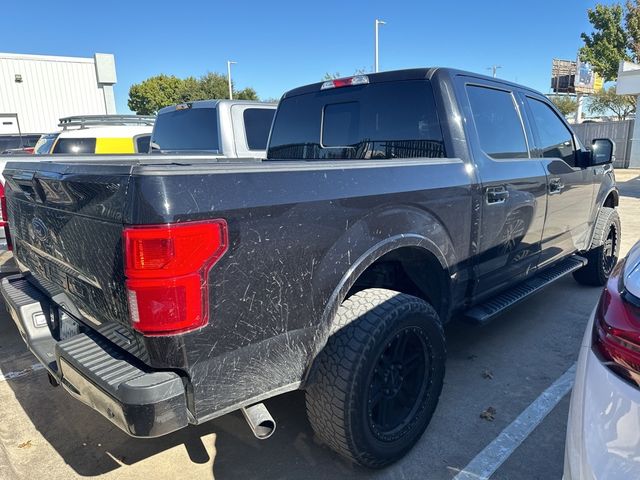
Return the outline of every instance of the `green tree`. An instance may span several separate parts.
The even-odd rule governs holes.
[[[577,102],[575,98],[569,96],[563,95],[556,95],[552,96],[549,96],[550,99],[555,105],[558,109],[565,117],[575,113],[577,109]]]
[[[142,115],[149,115],[154,114],[162,107],[183,101],[181,95],[184,81],[174,76],[169,76],[161,74],[150,78],[138,84],[132,85],[129,92],[128,106],[130,110]]]
[[[160,75],[150,78],[138,84],[132,85],[129,92],[128,107],[139,114],[155,114],[159,109],[169,105],[185,102],[209,99],[225,99],[229,97],[228,85],[226,76],[210,72],[198,78],[192,77],[181,79],[174,76]],[[234,99],[253,100],[258,100],[257,92],[251,86],[238,91],[234,89],[233,93]]]
[[[594,29],[591,33],[582,33],[581,37],[584,43],[579,52],[579,56],[582,61],[589,62],[600,75],[607,81],[616,80],[619,62],[623,60],[638,61],[640,57],[640,0],[627,0],[624,6],[620,4],[604,5],[598,3],[594,9],[588,9],[588,18]]]
[[[618,120],[625,120],[631,114],[635,112],[636,108],[636,98],[632,95],[617,95],[614,87],[610,87],[594,94],[590,98],[589,111],[594,114],[605,115],[612,112],[616,115]]]
[[[234,95],[233,93],[235,99],[244,100],[258,100],[259,98],[256,91],[252,88],[248,87],[244,89],[239,91],[234,91]]]

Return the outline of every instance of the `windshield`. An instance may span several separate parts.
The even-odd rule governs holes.
[[[433,157],[445,156],[442,134],[430,82],[424,80],[410,81],[388,82],[331,89],[286,98],[281,102],[275,119],[267,157],[273,159],[375,159]]]
[[[189,108],[178,110],[174,110],[159,114],[156,120],[151,140],[151,151],[219,151],[219,145],[217,112],[215,108]]]

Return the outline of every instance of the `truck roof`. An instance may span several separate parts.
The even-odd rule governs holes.
[[[273,107],[274,109],[277,107],[277,103],[263,102],[260,101],[246,100],[211,99],[206,100],[201,100],[188,102],[184,102],[178,105],[190,104],[199,108],[215,108],[220,105],[227,105],[229,106],[239,104],[246,105],[248,104],[263,107]],[[158,115],[171,111],[175,111],[177,106],[176,104],[161,108],[158,112]]]
[[[458,76],[468,76],[476,78],[489,80],[499,83],[528,90],[532,92],[539,93],[535,90],[519,84],[498,78],[489,77],[489,76],[468,71],[444,67],[424,67],[422,68],[405,69],[373,73],[363,73],[362,75],[367,76],[370,83],[427,79],[431,79],[437,75],[442,75],[451,77]],[[284,98],[319,91],[324,81],[321,81],[292,89],[286,92],[282,98]],[[352,76],[347,76],[346,79]]]

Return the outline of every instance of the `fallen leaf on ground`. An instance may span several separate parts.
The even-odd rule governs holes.
[[[22,443],[18,445],[18,448],[24,449],[25,448],[30,448],[33,446],[31,440],[29,440],[27,441]]]
[[[483,411],[480,415],[480,419],[481,418],[488,421],[494,421],[496,413],[497,413],[496,409],[493,407],[488,407],[487,409]]]

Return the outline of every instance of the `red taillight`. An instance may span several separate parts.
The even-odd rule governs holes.
[[[208,322],[208,295],[207,276],[210,269],[226,252],[228,245],[227,223],[223,220],[163,225],[129,227],[124,229],[124,256],[126,283],[130,314],[133,327],[144,334],[161,335],[180,333],[202,327]]]
[[[0,226],[4,229],[7,246],[8,250],[12,250],[12,245],[8,221],[8,213],[6,199],[5,190],[4,186],[0,181],[0,199],[1,219]]]
[[[634,383],[640,386],[640,308],[635,303],[626,298],[619,288],[619,276],[622,271],[623,264],[619,264],[614,271],[606,286],[596,310],[593,334],[593,347],[595,351],[609,368]]]

